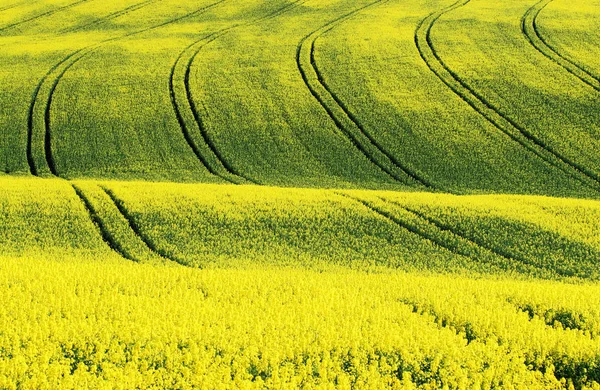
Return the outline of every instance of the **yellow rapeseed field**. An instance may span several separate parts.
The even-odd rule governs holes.
[[[591,0],[0,0],[0,390],[109,389],[600,389],[600,2]]]

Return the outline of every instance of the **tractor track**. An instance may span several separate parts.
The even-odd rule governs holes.
[[[113,19],[123,16],[131,12],[138,10],[154,3],[161,0],[147,0],[136,4],[134,4],[121,10],[112,13],[102,18],[100,18],[91,22],[70,28],[64,29],[59,32],[64,33],[68,33],[80,31],[88,28],[92,26],[97,26],[102,24]]]
[[[122,201],[117,197],[113,191],[104,186],[99,186],[111,200],[128,223],[130,228],[141,241],[146,245],[149,250],[164,259],[182,265],[187,265],[184,261],[174,256],[169,254],[157,247],[155,243],[143,233],[140,227],[127,209]]]
[[[362,205],[374,213],[382,217],[403,229],[433,244],[437,247],[447,250],[456,255],[467,257],[471,257],[470,255],[462,253],[456,249],[439,239],[423,233],[421,230],[416,228],[410,224],[403,221],[392,214],[374,205],[370,202],[344,193],[334,192],[338,195],[351,200]]]
[[[19,1],[21,2],[14,3],[10,5],[5,6],[1,8],[0,7],[0,12],[2,12],[10,10],[18,7],[28,3],[28,1]]]
[[[34,90],[28,114],[27,158],[31,174],[39,177],[41,173],[34,154],[33,141],[35,130],[34,121],[36,110],[43,105],[44,139],[44,151],[47,167],[52,175],[60,177],[52,151],[52,138],[50,118],[53,97],[57,87],[68,70],[79,61],[103,45],[121,39],[146,32],[199,14],[217,4],[213,3],[189,13],[156,25],[121,36],[112,38],[77,50],[69,54],[51,68],[40,81]],[[71,183],[77,195],[84,205],[95,225],[99,230],[104,241],[114,250],[123,257],[130,260],[138,261],[123,248],[112,235],[107,227],[97,213],[92,204],[81,189]],[[143,235],[139,227],[118,198],[107,188],[101,187],[114,204],[125,219],[134,233],[151,251],[164,259],[185,265],[185,262],[157,248],[152,241]],[[48,96],[44,101],[40,101],[41,90],[49,84]]]
[[[524,35],[533,48],[556,64],[558,65],[587,85],[599,92],[600,92],[600,78],[587,71],[584,67],[571,60],[561,53],[555,48],[549,44],[547,40],[543,36],[538,28],[537,19],[540,14],[553,0],[541,0],[528,9],[521,19],[521,30]]]
[[[76,6],[94,0],[79,0],[61,7],[56,8],[37,15],[32,17],[27,18],[2,27],[0,27],[0,32],[1,32],[17,27],[21,25],[44,17],[51,16],[59,12],[72,8]]]
[[[196,58],[203,48],[236,28],[249,26],[267,20],[275,18],[301,4],[307,0],[296,0],[272,12],[253,20],[228,26],[207,35],[189,45],[180,53],[171,69],[169,84],[171,101],[184,138],[197,158],[210,173],[227,181],[234,184],[241,184],[245,182],[260,184],[258,181],[243,174],[228,161],[219,150],[206,128],[198,110],[192,94],[190,83],[191,69]],[[190,131],[191,127],[196,127],[201,134],[204,147],[200,147],[195,141]],[[193,116],[193,124],[186,123],[182,108],[185,104],[186,111]],[[186,93],[182,97],[175,88],[177,78]],[[181,72],[177,72],[186,58],[185,66]],[[179,73],[183,73],[183,77],[177,77]]]
[[[425,215],[393,201],[378,197],[382,202],[391,204],[404,210],[418,219],[427,226],[431,226],[437,231],[451,235],[458,240],[458,244],[449,244],[439,237],[412,223],[407,222],[396,216],[374,205],[370,202],[341,192],[334,192],[338,195],[354,201],[361,204],[370,210],[395,224],[395,225],[416,235],[422,239],[431,243],[438,247],[460,256],[472,259],[478,262],[483,259],[463,247],[469,244],[481,251],[496,257],[511,264],[521,264],[523,268],[520,272],[547,272],[547,270],[527,261],[502,252],[469,238],[457,231],[441,224],[435,220]],[[504,270],[501,263],[486,261],[486,263]]]
[[[396,202],[380,198],[383,201],[396,206],[414,215],[426,223],[432,225],[436,228],[441,231],[447,232],[458,238],[467,242],[477,247],[482,250],[492,253],[497,256],[512,263],[521,263],[527,267],[531,267],[535,269],[545,271],[545,268],[536,265],[525,259],[515,256],[486,244],[476,239],[467,236],[456,229],[441,222],[419,211]],[[572,276],[568,274],[557,270],[552,270],[559,275],[565,277]]]
[[[396,181],[409,185],[419,185],[429,189],[440,190],[438,186],[429,181],[401,162],[385,149],[365,128],[357,117],[351,112],[347,106],[331,88],[327,83],[315,60],[315,43],[320,38],[340,24],[367,8],[384,3],[388,0],[377,0],[371,3],[340,16],[313,31],[302,39],[297,46],[296,57],[296,63],[305,84],[312,95],[325,111],[341,133],[346,137],[355,148],[359,151],[375,166]],[[336,111],[340,113],[339,117]]]
[[[36,132],[35,125],[36,109],[43,109],[43,130],[39,131],[40,134],[44,134],[44,154],[49,173],[55,176],[60,176],[53,154],[52,147],[52,135],[50,117],[54,94],[60,82],[68,70],[78,62],[90,54],[103,45],[110,43],[139,34],[147,32],[181,20],[187,18],[195,16],[214,6],[215,3],[213,3],[181,16],[149,27],[120,36],[108,39],[72,52],[52,67],[40,81],[34,91],[28,113],[28,137],[27,154],[31,174],[38,176],[40,173],[40,168],[35,158],[34,147],[34,139]],[[46,86],[48,89],[48,93],[44,102],[40,101],[41,90]]]
[[[187,143],[196,157],[207,170],[212,174],[216,176],[219,176],[218,172],[213,169],[200,151],[196,143],[192,137],[186,124],[181,110],[177,102],[174,84],[175,70],[187,49],[194,45],[193,43],[181,52],[172,66],[170,71],[169,82],[169,92],[170,98],[176,117],[178,124]],[[224,179],[229,182],[233,182],[227,175]]]
[[[436,22],[445,14],[468,4],[471,0],[458,0],[457,2],[441,10],[433,12],[421,21],[416,28],[414,36],[415,44],[420,55],[427,66],[447,87],[491,124],[520,145],[550,165],[590,188],[600,192],[600,177],[595,173],[559,153],[553,148],[510,118],[471,87],[447,65],[436,51],[431,38],[431,31]]]
[[[88,199],[83,190],[74,184],[71,184],[72,187],[87,211],[92,221],[99,231],[104,242],[113,250],[119,254],[119,255],[128,260],[139,262],[139,260],[135,258],[124,249],[110,232],[100,217],[89,199]]]
[[[34,140],[33,141],[34,133],[34,124],[35,108],[37,105],[39,95],[43,86],[53,73],[62,65],[85,49],[81,49],[71,53],[56,64],[44,75],[34,90],[28,110],[28,115],[27,126],[28,130],[27,135],[27,149],[26,151],[28,164],[30,169],[30,173],[35,176],[39,175],[38,165],[35,160],[33,148]],[[46,142],[44,142],[44,149],[46,152]],[[50,165],[47,161],[48,167],[50,170]]]

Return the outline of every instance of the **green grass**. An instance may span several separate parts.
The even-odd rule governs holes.
[[[153,0],[0,0],[0,302],[0,388],[389,388],[437,388],[600,389],[598,285],[600,259],[599,60],[599,5],[581,0],[438,0],[210,1]]]

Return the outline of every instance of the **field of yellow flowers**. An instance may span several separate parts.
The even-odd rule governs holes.
[[[0,0],[0,389],[299,389],[600,389],[600,2],[583,0]]]
[[[333,388],[539,388],[598,388],[600,377],[600,311],[598,285],[482,278],[455,275],[439,276],[392,271],[366,273],[344,269],[310,270],[293,267],[270,267],[200,270],[181,267],[141,265],[114,259],[73,258],[58,260],[3,257],[0,266],[0,346],[0,387],[9,389],[102,388]]]
[[[294,189],[193,184],[75,181],[3,177],[0,199],[1,226],[0,245],[0,388],[9,388],[280,388],[600,388],[600,294],[597,277],[600,202],[525,196],[485,195],[460,196],[411,192]]]

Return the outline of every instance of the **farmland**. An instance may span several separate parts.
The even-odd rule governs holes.
[[[0,385],[1,389],[158,388],[447,388],[600,389],[600,30],[600,4],[587,0],[374,0],[271,1],[245,0],[0,0]]]

